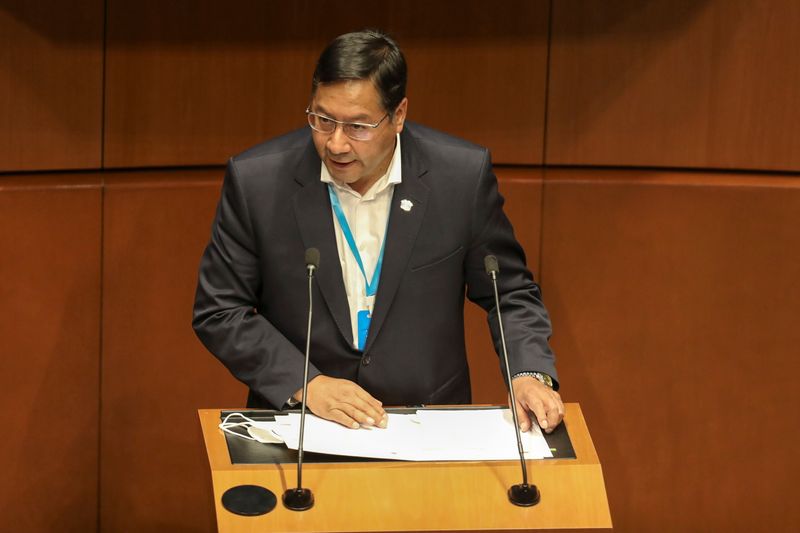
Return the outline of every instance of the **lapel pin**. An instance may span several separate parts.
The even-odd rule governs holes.
[[[403,199],[400,203],[400,208],[405,211],[408,212],[412,209],[413,205],[411,201],[407,199]]]

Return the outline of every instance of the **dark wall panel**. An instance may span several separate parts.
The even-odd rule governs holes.
[[[343,3],[325,2],[242,1],[229,6],[208,0],[171,2],[112,0],[108,2],[107,106],[104,160],[109,167],[208,164],[220,164],[233,154],[264,139],[305,125],[304,110],[308,103],[311,77],[317,56],[327,42],[340,33],[367,27],[381,27],[393,33],[406,51],[410,67],[409,80],[410,118],[468,137],[493,149],[496,163],[541,163],[547,45],[547,1],[506,1],[487,11],[482,1],[398,2],[379,4],[359,0]]]
[[[542,170],[508,168],[495,168],[500,184],[500,191],[506,199],[505,210],[514,227],[516,236],[526,252],[528,266],[538,281],[541,211]],[[479,306],[466,302],[465,307],[465,331],[474,403],[505,404],[507,395],[499,364],[488,329],[486,314]]]
[[[549,171],[545,174],[542,246],[542,279],[555,330],[554,337],[565,400],[581,402],[603,465],[615,527],[623,531],[785,531],[800,522],[800,511],[790,498],[800,464],[795,448],[800,436],[794,410],[800,399],[797,385],[800,302],[800,181],[767,177],[625,172]]]
[[[616,0],[600,2],[589,0],[554,1],[546,158],[547,164],[614,165],[800,170],[800,102],[796,88],[800,82],[800,65],[796,58],[800,43],[800,3],[790,0],[752,2],[745,0]]]
[[[100,290],[100,242],[101,196],[99,181],[90,176],[16,177],[0,177],[0,326],[0,401],[4,407],[0,415],[3,434],[0,450],[0,531],[48,532],[52,531],[87,532],[96,531],[97,489]]]
[[[0,171],[95,168],[100,166],[101,147],[103,1],[99,0],[79,1],[45,1],[5,0],[0,5]]]
[[[222,170],[179,173],[144,173],[109,176],[105,199],[102,416],[101,425],[101,530],[106,531],[214,531],[215,522],[209,469],[196,412],[197,408],[242,406],[247,393],[199,343],[190,327],[198,261],[210,233],[210,225],[219,192]]]
[[[411,119],[454,134],[490,148],[495,164],[541,164],[543,150],[549,2],[540,0],[509,0],[493,3],[489,10],[482,0],[452,0],[443,2],[396,2],[395,12],[386,24],[396,35],[406,54],[409,66],[409,113]],[[366,19],[365,24],[375,24]]]

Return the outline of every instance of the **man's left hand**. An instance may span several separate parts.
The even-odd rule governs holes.
[[[531,376],[520,376],[512,381],[517,404],[516,406],[517,415],[521,431],[528,431],[534,421],[547,433],[551,433],[563,419],[564,413],[564,407],[560,394]]]

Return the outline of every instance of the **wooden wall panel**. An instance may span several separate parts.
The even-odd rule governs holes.
[[[100,166],[101,145],[103,0],[75,1],[44,1],[4,0],[0,6],[0,171],[96,168]]]
[[[650,0],[615,0],[597,3],[591,0],[554,1],[546,159],[547,164],[612,165],[733,168],[783,170],[800,170],[800,97],[796,88],[800,82],[800,64],[795,51],[800,49],[800,4],[792,0],[771,0],[754,3],[746,0]]]
[[[0,177],[0,281],[0,352],[0,402],[3,406],[0,418],[3,436],[0,442],[0,531],[57,532],[96,532],[97,500],[98,409],[99,405],[100,243],[101,199],[99,180],[90,176],[16,177]]]
[[[105,199],[104,250],[104,298],[101,445],[101,529],[107,532],[214,531],[215,523],[209,469],[196,412],[197,408],[245,405],[246,391],[205,349],[195,337],[190,324],[199,259],[208,239],[222,176],[222,170],[179,173],[140,173],[109,177]]]
[[[542,279],[555,330],[554,338],[565,401],[580,401],[603,465],[615,527],[622,531],[788,531],[800,522],[800,510],[791,499],[800,462],[795,447],[800,438],[795,409],[800,399],[797,385],[800,302],[800,181],[762,176],[741,176],[574,171],[549,171],[545,174],[542,246]]]
[[[548,1],[506,1],[487,11],[482,1],[405,2],[377,3],[358,0],[343,3],[317,2],[242,1],[228,7],[210,0],[166,3],[149,0],[109,0],[108,9],[107,103],[105,149],[105,164],[110,167],[221,164],[231,155],[264,139],[306,124],[303,112],[309,100],[310,79],[319,53],[328,41],[338,34],[370,26],[381,27],[393,33],[407,52],[409,67],[410,118],[459,134],[493,148],[496,163],[541,163],[546,61]]]
[[[542,171],[516,168],[494,168],[500,183],[500,190],[506,200],[505,210],[514,227],[516,236],[526,252],[528,266],[538,282],[541,211]],[[507,395],[499,364],[488,329],[486,314],[481,308],[467,301],[465,305],[465,331],[474,403],[505,404]]]
[[[406,54],[409,67],[409,115],[411,119],[454,134],[490,148],[495,164],[541,164],[543,153],[549,2],[540,0],[507,0],[493,3],[489,9],[482,0],[456,1],[397,3],[398,8],[386,25],[395,33]]]

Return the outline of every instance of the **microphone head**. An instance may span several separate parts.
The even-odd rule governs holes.
[[[305,251],[305,262],[307,267],[312,267],[315,269],[319,268],[320,254],[318,248],[310,248]]]
[[[497,259],[494,255],[487,255],[484,260],[485,268],[487,274],[490,275],[499,273],[499,267]]]

